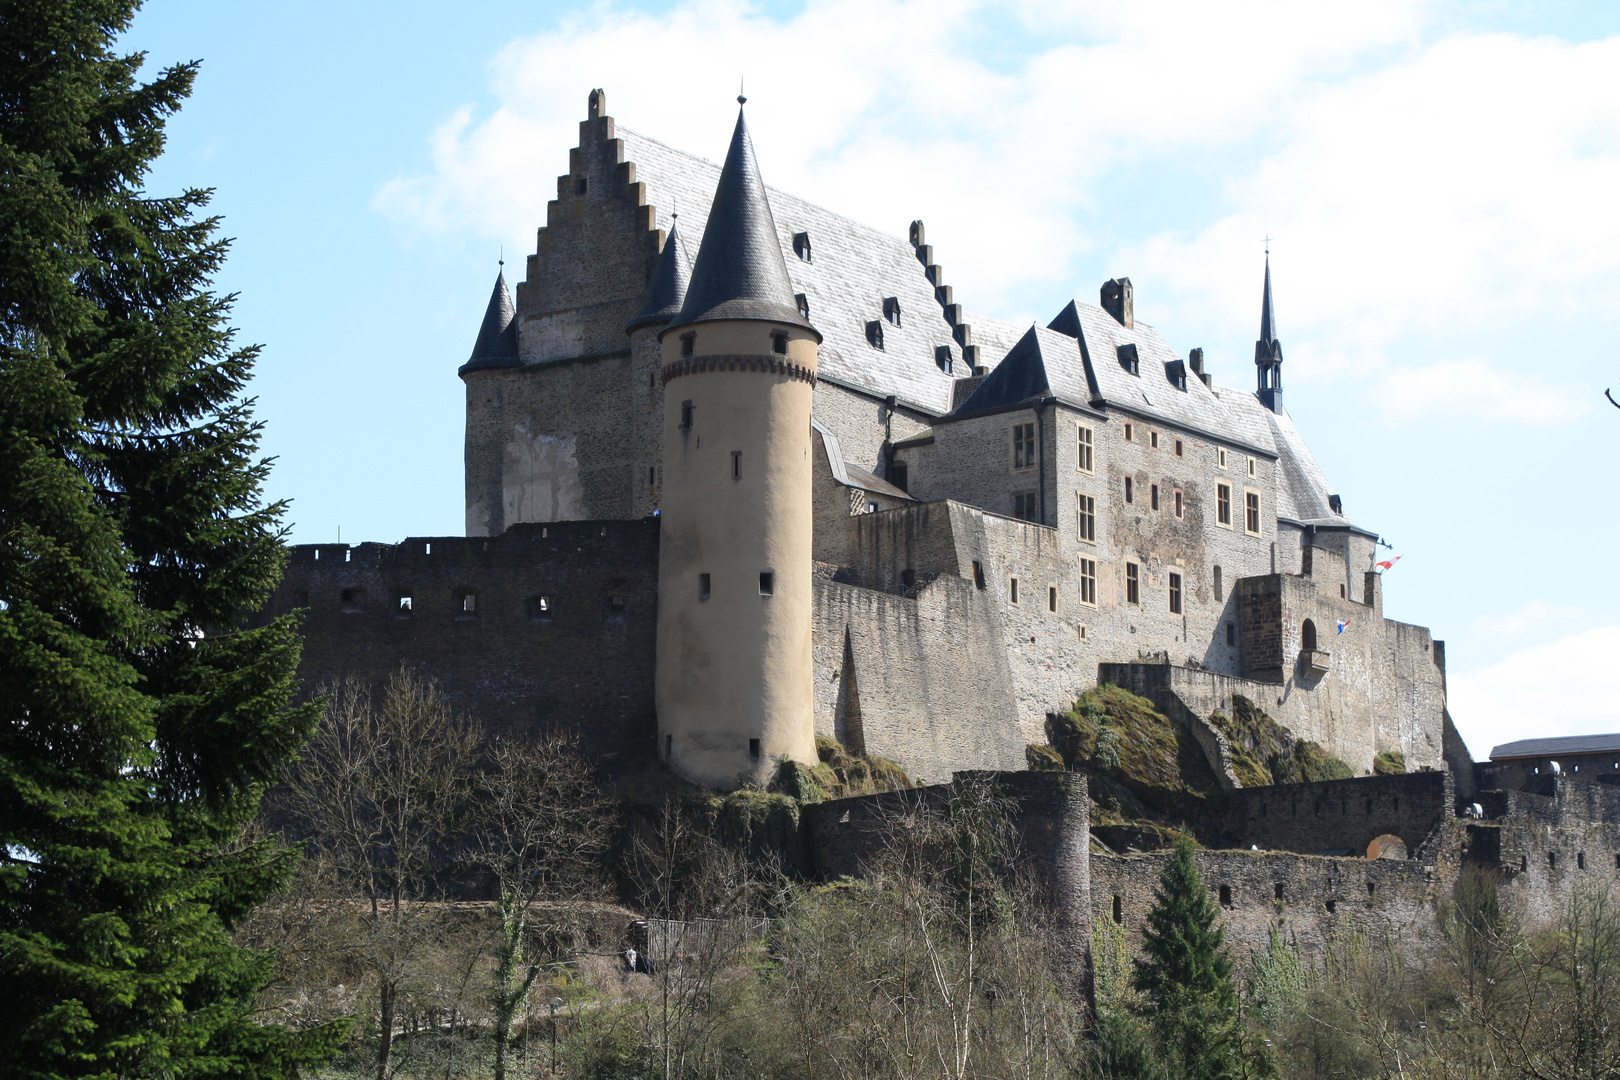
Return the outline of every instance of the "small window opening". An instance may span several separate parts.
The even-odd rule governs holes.
[[[320,561],[320,551],[318,548],[313,551],[313,561]]]
[[[1133,425],[1130,421],[1123,424],[1123,437],[1125,441],[1133,441]]]
[[[695,355],[695,332],[689,332],[681,335],[680,340],[680,355],[683,357],[691,357]]]
[[[1169,609],[1172,614],[1182,614],[1183,610],[1182,581],[1182,575],[1175,572],[1169,572]]]
[[[935,363],[944,374],[951,375],[953,371],[953,361],[950,346],[936,346],[935,353]]]
[[[1326,901],[1325,906],[1328,913],[1336,913],[1336,900],[1330,899]]]
[[[915,569],[907,568],[901,572],[901,580],[903,587],[910,589],[915,587],[916,581]]]
[[[793,249],[796,256],[807,263],[812,261],[811,242],[807,232],[799,232],[793,236]]]
[[[348,549],[345,549],[344,554],[344,562],[349,563],[352,559],[352,550]]]
[[[883,311],[885,319],[892,325],[896,327],[901,327],[901,315],[900,304],[897,297],[886,297],[883,302]]]
[[[1174,442],[1174,454],[1178,457],[1183,457],[1184,455],[1183,441],[1177,437]]]
[[[344,610],[353,612],[363,610],[365,605],[365,589],[352,587],[341,590],[340,597]]]
[[[649,389],[656,389],[656,373],[649,373]]]
[[[884,348],[882,322],[874,320],[866,323],[866,337],[870,345],[880,350]]]
[[[1376,894],[1376,883],[1372,881],[1367,881],[1367,891],[1369,897],[1374,897]]]
[[[576,196],[582,196],[587,193],[588,181],[586,177],[580,177],[575,180],[574,187],[574,192]]]
[[[1155,430],[1150,432],[1150,448],[1157,449],[1159,446],[1159,433]]]
[[[396,613],[399,617],[410,617],[413,613],[413,598],[408,595],[400,595],[397,600]]]
[[[1230,906],[1232,902],[1232,894],[1230,885],[1226,884],[1219,885],[1219,903],[1223,906]]]
[[[761,747],[759,738],[752,738],[748,740],[749,750],[750,759],[759,760],[761,753]]]
[[[1313,620],[1306,619],[1302,626],[1302,648],[1308,651],[1314,651],[1317,647],[1317,631]]]
[[[1341,599],[1347,599],[1347,588],[1345,584],[1341,583],[1339,586],[1339,594]]]
[[[986,588],[986,581],[980,561],[973,561],[972,566],[974,580],[976,587],[982,590]]]
[[[803,293],[795,294],[795,300],[800,317],[808,320],[809,316],[809,309],[807,295]]]
[[[690,430],[693,425],[693,416],[694,408],[692,400],[686,400],[681,403],[681,415],[680,426],[682,430]]]
[[[666,734],[665,739],[665,761],[672,759],[672,744],[673,738],[671,734]]]
[[[532,622],[549,621],[552,610],[552,602],[549,597],[542,595],[528,597],[525,604],[525,619]]]
[[[889,482],[902,491],[908,491],[908,465],[903,462],[896,461],[890,463],[887,471]]]
[[[1126,598],[1128,604],[1140,604],[1140,580],[1138,563],[1126,563]]]
[[[773,595],[774,589],[774,573],[768,571],[759,573],[759,591],[761,595]]]
[[[778,355],[786,355],[788,351],[788,336],[786,333],[778,332],[772,334],[772,352]]]
[[[1049,612],[1054,613],[1058,612],[1058,591],[1056,586],[1049,586],[1048,594],[1048,602]]]
[[[1112,899],[1112,915],[1113,921],[1117,924],[1123,924],[1123,901],[1121,896],[1115,895]]]
[[[1082,641],[1087,639],[1087,627],[1084,625],[1080,625],[1078,629],[1079,631],[1079,637]]]
[[[1526,872],[1528,868],[1528,860],[1527,856],[1521,856],[1520,863],[1520,872]],[[1620,865],[1620,856],[1617,856],[1617,865]]]
[[[1274,884],[1274,899],[1280,901],[1285,899],[1285,885],[1279,882]]]
[[[1223,590],[1222,569],[1220,565],[1213,566],[1213,588],[1215,599],[1220,602],[1224,597]]]
[[[1216,462],[1218,468],[1226,468],[1227,464],[1227,450],[1223,447],[1216,447]]]
[[[1549,850],[1547,853],[1547,860],[1550,868],[1556,868],[1557,852]]]
[[[731,451],[731,478],[734,480],[740,480],[740,467],[741,451]]]
[[[1251,477],[1256,475],[1257,471],[1257,462],[1254,457],[1250,457],[1247,459],[1248,473]]]
[[[656,486],[656,466],[648,466],[648,479],[647,481],[649,486]]]
[[[1124,482],[1124,501],[1129,504],[1134,502],[1134,483],[1132,477],[1127,476],[1123,478]]]
[[[1230,621],[1225,624],[1225,638],[1227,646],[1231,647],[1235,647],[1237,643],[1236,626]]]
[[[711,590],[711,575],[708,573],[699,573],[699,597],[700,601],[705,601],[710,598]]]
[[[1150,509],[1155,510],[1159,510],[1159,486],[1156,484],[1150,484]]]
[[[1175,517],[1179,519],[1184,518],[1184,493],[1180,490],[1175,490],[1173,497],[1173,512]]]
[[[1585,862],[1584,853],[1578,852],[1577,855],[1577,869],[1585,869]]]
[[[1019,579],[1016,577],[1009,577],[1009,602],[1015,604],[1019,604]]]
[[[460,598],[459,611],[465,615],[472,615],[477,613],[477,593],[469,591],[462,593]]]

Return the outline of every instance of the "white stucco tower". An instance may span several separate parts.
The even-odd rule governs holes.
[[[782,757],[815,762],[811,670],[811,413],[820,335],[798,311],[744,117],[740,112],[681,309],[660,335],[664,397],[663,469],[656,675],[659,751],[673,772],[695,783],[726,789],[770,778]]]

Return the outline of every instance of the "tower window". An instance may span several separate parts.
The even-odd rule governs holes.
[[[1035,423],[1022,423],[1013,425],[1012,432],[1013,454],[1013,469],[1033,468],[1037,463],[1036,454]]]
[[[775,332],[771,334],[772,342],[772,352],[779,355],[787,355],[788,335],[783,332]]]
[[[1175,490],[1173,496],[1173,511],[1176,518],[1183,518],[1184,514],[1184,493],[1180,490]]]
[[[574,192],[576,196],[584,196],[587,192],[588,182],[586,177],[580,177],[575,180],[574,187]]]
[[[1217,523],[1222,526],[1230,528],[1232,524],[1232,490],[1229,484],[1217,484]]]
[[[1008,595],[1010,603],[1015,605],[1019,603],[1019,579],[1015,576],[1009,578],[1009,590]]]
[[[1079,574],[1080,602],[1084,604],[1094,606],[1096,602],[1096,560],[1082,557],[1079,561]]]
[[[809,316],[809,309],[807,295],[803,293],[798,293],[794,296],[800,317],[808,320]]]
[[[1284,895],[1285,889],[1284,884],[1279,882],[1280,883],[1274,883],[1274,899],[1280,901],[1284,899]]]
[[[896,327],[901,327],[901,312],[898,297],[886,297],[883,302],[883,311],[885,319],[892,325]]]
[[[1134,483],[1133,478],[1129,476],[1123,477],[1124,491],[1124,502],[1129,503],[1134,503]]]
[[[1260,535],[1261,531],[1260,502],[1260,496],[1258,492],[1245,490],[1246,522],[1246,531],[1252,535]]]
[[[413,614],[413,599],[411,596],[402,594],[397,597],[396,608],[396,616],[400,618],[410,618]]]
[[[884,348],[882,322],[875,320],[866,323],[866,337],[870,345],[880,350]]]
[[[686,400],[681,403],[681,413],[680,426],[682,430],[690,430],[693,425],[693,416],[694,406],[692,400]]]
[[[1174,452],[1175,456],[1180,457],[1184,456],[1183,449],[1184,451],[1183,442],[1180,438],[1174,439]]]
[[[527,621],[534,622],[549,621],[551,617],[552,603],[549,597],[542,595],[528,597],[525,603],[525,615]]]
[[[773,595],[774,591],[774,573],[769,571],[759,573],[759,591],[761,595]]]
[[[1223,906],[1230,906],[1232,903],[1232,893],[1230,885],[1226,884],[1219,885],[1219,903]]]
[[[1048,593],[1048,604],[1049,612],[1056,613],[1058,609],[1058,590],[1056,586],[1049,586]]]
[[[680,355],[683,357],[692,357],[695,353],[695,332],[688,332],[680,335]]]
[[[478,614],[478,598],[475,590],[462,590],[457,593],[456,612],[456,617],[461,619],[470,618],[476,618]]]
[[[1225,625],[1225,638],[1227,646],[1231,647],[1235,647],[1237,643],[1236,627],[1234,623],[1228,621]]]
[[[1159,486],[1156,484],[1150,484],[1150,509],[1155,510],[1159,510]]]
[[[1113,921],[1117,924],[1123,924],[1123,901],[1121,896],[1115,895],[1112,899],[1112,915]]]
[[[974,581],[977,588],[982,590],[986,588],[986,581],[980,561],[973,561],[972,566]]]
[[[1096,532],[1095,499],[1091,496],[1077,493],[1076,498],[1077,509],[1078,539],[1085,542],[1095,542]]]
[[[749,738],[749,754],[751,759],[758,760],[761,755],[761,743],[759,738]]]
[[[1139,566],[1135,563],[1128,562],[1125,567],[1126,573],[1126,597],[1127,603],[1135,605],[1140,603],[1140,583]]]
[[[1344,583],[1340,583],[1339,588],[1339,594],[1341,599],[1347,599],[1347,588]]]
[[[810,239],[807,232],[799,232],[793,236],[793,249],[796,256],[806,263],[812,262]]]
[[[1077,467],[1081,472],[1090,473],[1094,472],[1094,460],[1093,429],[1086,425],[1082,424],[1077,426]]]
[[[731,451],[731,477],[734,481],[740,479],[740,467],[741,451]]]
[[[648,484],[650,487],[656,485],[656,466],[648,466]]]
[[[1150,432],[1150,448],[1158,449],[1159,443],[1159,433],[1155,430]]]
[[[950,346],[937,346],[935,350],[935,363],[944,374],[951,375],[953,371],[953,361]]]
[[[1038,494],[1034,491],[1016,492],[1013,497],[1013,515],[1016,519],[1038,523],[1040,519]]]
[[[1317,647],[1317,630],[1313,620],[1305,619],[1302,626],[1302,648],[1309,651],[1314,651]]]
[[[1133,441],[1133,425],[1130,421],[1123,424],[1123,437],[1125,441]]]
[[[708,573],[699,573],[699,597],[700,601],[706,601],[710,598],[711,592],[711,575]]]
[[[1182,585],[1182,575],[1171,571],[1168,576],[1169,580],[1169,611],[1174,614],[1181,614],[1183,610]]]

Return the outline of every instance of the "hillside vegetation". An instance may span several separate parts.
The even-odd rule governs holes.
[[[1232,716],[1217,711],[1210,718],[1212,725],[1224,735],[1229,743],[1234,774],[1244,787],[1351,778],[1355,775],[1349,765],[1330,754],[1316,742],[1297,739],[1258,706],[1242,696],[1234,695]],[[1401,766],[1397,771],[1405,772],[1403,758]]]

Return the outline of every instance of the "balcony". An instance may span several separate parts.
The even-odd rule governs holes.
[[[1314,648],[1301,649],[1300,658],[1300,663],[1306,675],[1314,679],[1319,679],[1328,673],[1330,666],[1330,655],[1328,651]]]

